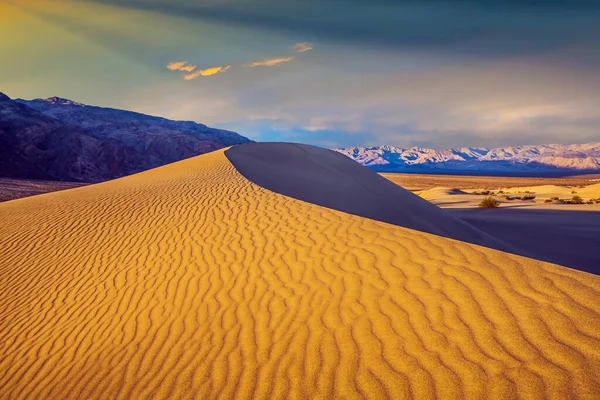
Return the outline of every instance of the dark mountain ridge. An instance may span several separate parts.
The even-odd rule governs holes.
[[[120,177],[233,145],[251,142],[250,140],[234,132],[212,128],[190,121],[175,121],[129,111],[91,106],[56,97],[45,99],[25,100],[19,99],[13,100],[0,92],[0,177],[97,182]]]

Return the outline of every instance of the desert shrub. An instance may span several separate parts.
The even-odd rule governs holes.
[[[480,202],[479,207],[484,208],[496,208],[500,206],[500,202],[492,197],[490,196],[489,196],[485,198]]]
[[[577,193],[574,189],[571,193],[572,194],[576,194]]]
[[[532,194],[528,194],[524,196],[523,195],[523,200],[532,200],[536,198],[536,196]]]
[[[514,199],[519,200],[523,199],[522,198],[521,196],[517,196],[515,197],[514,198]]]
[[[573,204],[583,204],[584,202],[582,198],[580,196],[576,195],[572,197],[571,202]]]
[[[498,192],[499,194],[503,194],[505,192],[503,190],[499,190]]]
[[[550,203],[554,201],[551,199],[545,199],[544,203]]]
[[[490,191],[489,190],[485,190],[479,193],[482,195],[489,195],[490,193]]]
[[[551,197],[551,200],[558,201],[560,200],[559,197]]]

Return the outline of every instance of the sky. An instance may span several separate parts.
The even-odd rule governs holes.
[[[288,141],[333,147],[390,145],[432,147],[498,146],[549,143],[582,143],[600,141],[600,1],[570,0],[431,0],[427,1],[405,0],[0,0],[0,91],[14,98],[32,99],[58,96],[87,104],[126,109],[168,118],[194,121],[237,132],[257,141]]]

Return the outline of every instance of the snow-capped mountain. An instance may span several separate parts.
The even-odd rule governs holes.
[[[438,150],[417,147],[407,148],[389,146],[367,147],[351,147],[335,150],[351,158],[365,166],[384,171],[421,171],[444,172],[490,173],[531,174],[542,173],[583,172],[600,171],[600,141],[595,143],[567,145],[561,144],[529,145],[498,148],[477,148],[473,147]]]

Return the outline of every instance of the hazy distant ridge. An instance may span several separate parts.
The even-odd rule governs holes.
[[[600,141],[595,143],[566,145],[562,144],[528,145],[497,148],[480,148],[472,147],[438,150],[417,147],[407,148],[388,146],[362,147],[349,147],[335,150],[351,158],[365,166],[381,170],[395,171],[408,170],[440,170],[474,172],[480,171],[491,172],[549,172],[572,171],[600,171]]]

